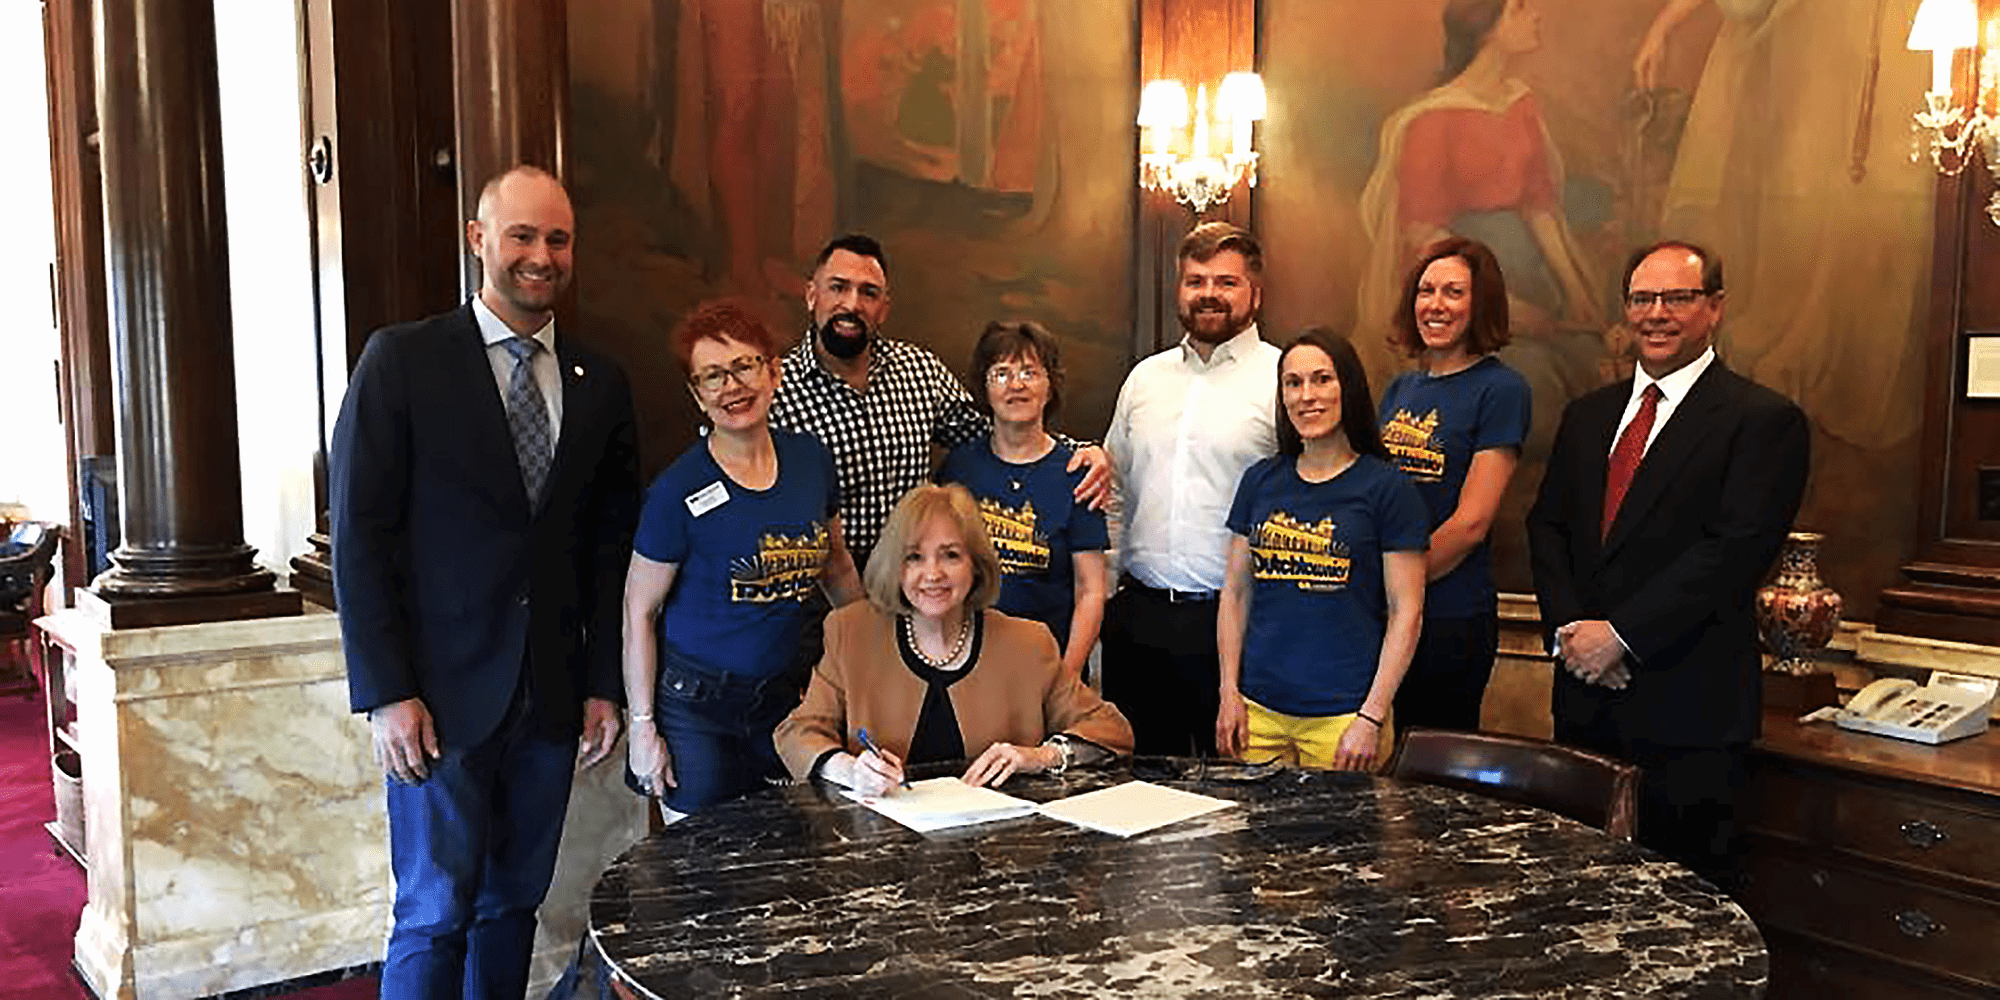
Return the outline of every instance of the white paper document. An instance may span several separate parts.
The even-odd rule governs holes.
[[[1040,805],[1042,815],[1086,828],[1122,837],[1129,837],[1237,804],[1233,801],[1170,788],[1144,781],[1134,781]]]
[[[851,790],[842,790],[842,794],[911,829],[922,833],[1031,815],[1037,810],[1034,803],[989,788],[970,786],[953,775],[914,782],[910,788],[894,790],[891,794],[877,798],[865,797]]]

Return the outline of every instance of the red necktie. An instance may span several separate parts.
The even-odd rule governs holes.
[[[1643,392],[1640,408],[1623,430],[1610,456],[1604,497],[1601,536],[1606,538],[1644,455],[1648,438],[1657,416],[1658,403],[1664,396],[1657,383],[1649,384]]]

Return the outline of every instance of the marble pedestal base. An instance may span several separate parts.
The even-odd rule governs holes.
[[[381,775],[371,760],[367,722],[349,712],[337,617],[311,608],[301,617],[115,630],[72,610],[41,620],[72,661],[85,805],[89,898],[76,935],[75,965],[98,996],[107,1000],[178,1000],[241,989],[381,960],[392,898]],[[619,781],[614,759],[578,778],[554,888],[544,906],[532,973],[536,996],[553,984],[581,937],[589,887],[605,863],[644,833],[643,803]]]

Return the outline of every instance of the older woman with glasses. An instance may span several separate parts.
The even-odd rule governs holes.
[[[961,487],[923,485],[899,500],[868,562],[865,579],[868,602],[836,610],[827,618],[825,654],[815,671],[804,701],[775,733],[778,752],[797,779],[821,777],[871,796],[900,783],[905,765],[970,759],[962,780],[973,785],[1001,784],[1016,772],[1059,771],[1132,750],[1132,729],[1123,715],[1063,666],[1049,630],[990,608],[1000,587],[1001,567],[973,498]]]
[[[660,474],[646,496],[626,580],[624,680],[631,721],[628,783],[678,812],[691,812],[785,778],[771,740],[773,729],[799,701],[799,680],[792,674],[809,595],[821,586],[836,605],[860,596],[858,575],[842,540],[836,473],[828,450],[813,436],[771,429],[767,415],[780,377],[771,332],[746,309],[726,301],[699,306],[675,331],[670,349],[690,374],[690,391],[711,426],[709,433]]]
[[[1066,667],[1080,675],[1097,638],[1109,589],[1105,555],[1109,537],[1104,515],[1074,500],[1085,470],[1069,472],[1073,451],[1050,435],[1047,425],[1059,408],[1064,376],[1057,339],[1039,324],[993,322],[986,327],[975,348],[968,381],[977,388],[974,404],[994,421],[991,435],[962,444],[948,456],[936,476],[939,483],[962,483],[975,499],[999,559],[1002,577],[996,607],[1005,613],[1045,624],[1055,637]]]

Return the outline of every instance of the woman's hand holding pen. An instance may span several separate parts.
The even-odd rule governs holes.
[[[909,787],[903,772],[902,762],[899,757],[876,744],[864,729],[857,733],[858,742],[864,747],[864,752],[853,759],[849,787],[861,795],[872,797],[880,796],[899,786]]]
[[[890,752],[878,747],[866,750],[854,760],[852,789],[862,795],[872,797],[881,796],[905,784],[901,759]]]

